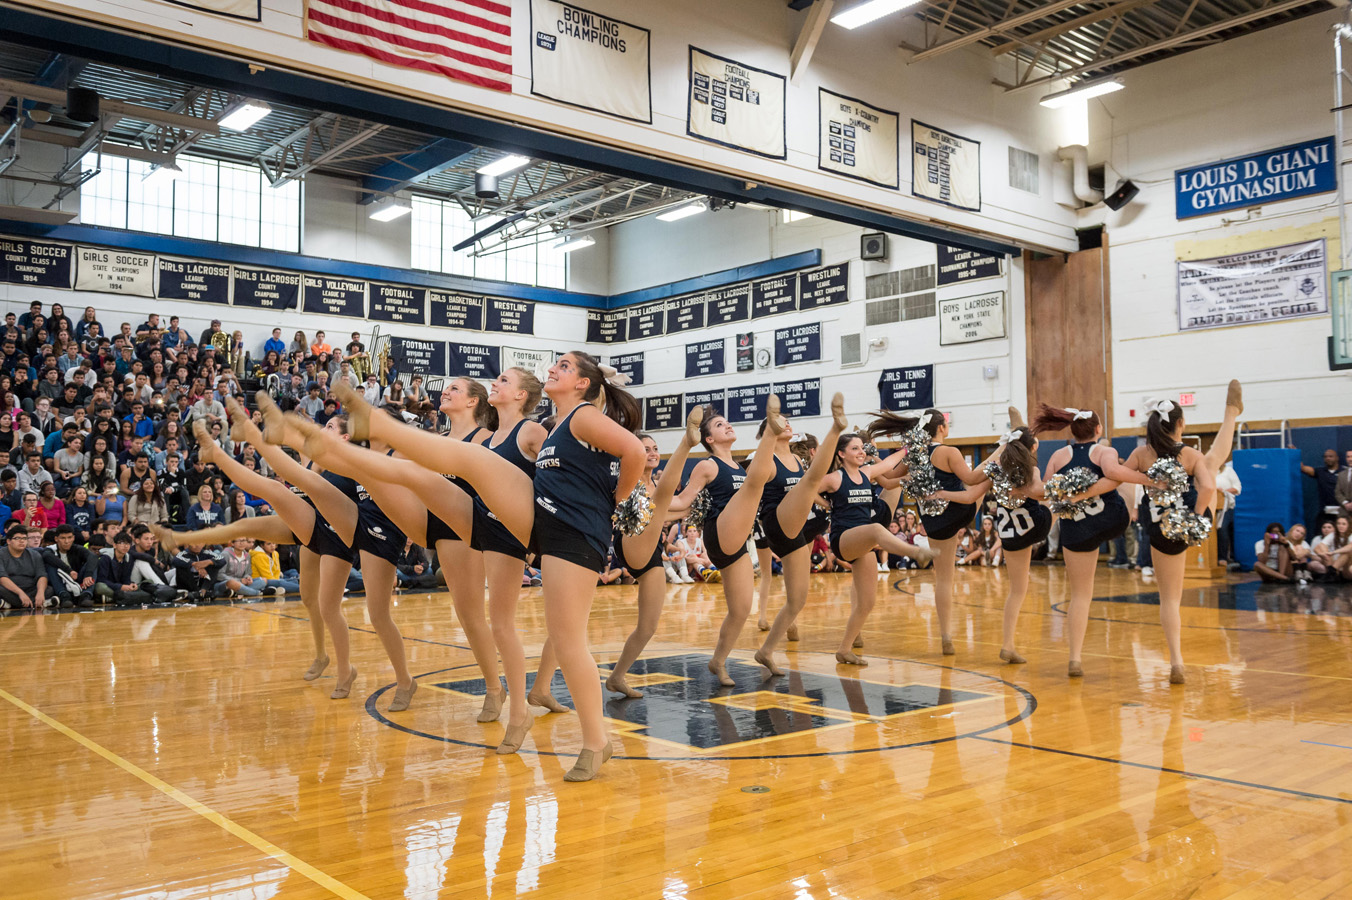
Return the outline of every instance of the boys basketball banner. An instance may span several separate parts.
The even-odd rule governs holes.
[[[786,77],[708,53],[691,46],[689,50],[689,83],[687,133],[698,138],[771,158],[782,159],[786,158],[785,105]]]
[[[651,123],[650,31],[556,0],[531,0],[531,31],[532,93],[556,101],[645,123]]]
[[[976,211],[981,210],[980,164],[980,143],[912,119],[912,140],[913,160],[912,195],[958,208]]]
[[[1214,258],[1178,262],[1179,331],[1184,331],[1322,315],[1328,312],[1326,285],[1327,266],[1325,240],[1319,240]]]
[[[819,168],[893,189],[899,188],[899,114],[874,107],[852,98],[819,88]]]

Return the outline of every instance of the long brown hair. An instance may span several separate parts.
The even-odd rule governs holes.
[[[900,413],[884,410],[879,410],[864,432],[873,438],[882,437],[898,437],[909,432],[917,426],[925,415],[929,415],[929,421],[925,424],[924,429],[932,439],[935,436],[939,427],[946,422],[943,412],[932,407],[920,413]],[[844,445],[838,444],[837,449]],[[841,440],[846,439],[843,434]]]
[[[1025,428],[1018,438],[1012,440],[1005,444],[999,462],[1013,486],[1020,487],[1028,484],[1037,466],[1035,451],[1036,440],[1032,432]]]
[[[1054,407],[1041,403],[1033,417],[1032,431],[1036,434],[1061,431],[1069,427],[1073,439],[1079,442],[1086,442],[1094,439],[1100,424],[1098,414],[1091,411],[1087,418],[1076,418],[1075,412],[1062,408]]]
[[[596,358],[584,351],[574,350],[569,353],[577,360],[578,376],[589,380],[589,385],[583,396],[584,401],[591,403],[603,397],[604,403],[602,412],[631,433],[642,427],[642,413],[640,405],[636,398],[622,388],[607,381]]]
[[[1174,437],[1174,432],[1178,423],[1182,418],[1182,408],[1174,402],[1169,413],[1161,414],[1157,409],[1151,412],[1146,425],[1146,443],[1161,458],[1173,458],[1178,456],[1179,446]]]

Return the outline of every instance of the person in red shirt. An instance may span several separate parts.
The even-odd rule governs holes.
[[[48,526],[46,511],[39,505],[37,493],[28,491],[23,494],[21,508],[13,512],[11,518],[27,527],[39,527],[45,530]]]

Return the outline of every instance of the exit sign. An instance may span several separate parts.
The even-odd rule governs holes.
[[[1195,393],[1191,392],[1186,393],[1180,393],[1179,398],[1179,405],[1183,407],[1191,407],[1195,406]]]

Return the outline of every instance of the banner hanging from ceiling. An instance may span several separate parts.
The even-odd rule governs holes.
[[[1325,240],[1318,240],[1213,258],[1178,262],[1179,331],[1184,331],[1322,315],[1328,312],[1326,285],[1327,265]]]
[[[229,17],[248,20],[257,22],[261,20],[261,0],[166,0],[175,5]]]
[[[958,208],[975,211],[981,210],[980,159],[980,143],[912,119],[912,195]]]
[[[651,123],[650,34],[648,30],[556,0],[531,0],[531,30],[532,94],[575,106],[645,123]]]
[[[697,138],[775,159],[786,158],[785,77],[700,50],[692,46],[689,50],[689,71],[687,133]]]
[[[899,188],[899,114],[869,105],[852,98],[819,88],[819,168],[892,189]]]

